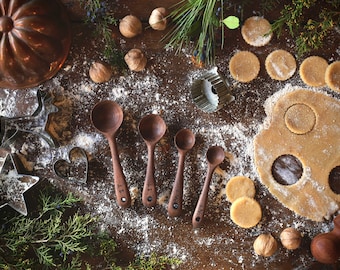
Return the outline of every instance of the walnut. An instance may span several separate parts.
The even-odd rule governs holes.
[[[277,251],[278,247],[277,241],[275,239],[271,234],[262,234],[258,236],[254,242],[253,247],[256,254],[266,257],[270,257],[271,256]]]
[[[299,248],[301,243],[302,237],[301,233],[297,230],[293,228],[287,228],[283,230],[280,235],[280,239],[283,246],[289,250],[293,250]]]
[[[147,61],[147,60],[144,54],[141,50],[137,49],[131,49],[124,57],[124,59],[126,63],[131,71],[141,71],[145,68]]]
[[[167,11],[164,7],[160,7],[153,10],[149,18],[149,23],[151,27],[155,30],[165,30],[167,26]]]
[[[89,70],[89,75],[93,82],[100,83],[106,82],[110,80],[112,76],[112,71],[111,66],[105,63],[97,62],[93,62]]]
[[[142,24],[141,22],[136,16],[132,15],[127,15],[120,21],[119,26],[119,30],[122,35],[127,38],[132,38],[142,33]]]

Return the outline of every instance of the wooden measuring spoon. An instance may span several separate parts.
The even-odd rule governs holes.
[[[180,216],[182,211],[183,184],[184,161],[186,153],[194,146],[195,142],[195,136],[191,130],[187,129],[180,129],[176,134],[174,140],[176,147],[178,151],[179,158],[177,171],[172,191],[170,197],[168,207],[168,215],[172,217]]]
[[[208,163],[208,167],[206,176],[203,188],[202,190],[198,201],[193,215],[192,220],[193,227],[194,229],[199,227],[203,219],[204,214],[207,202],[208,195],[210,183],[211,181],[212,175],[217,166],[222,163],[225,157],[225,154],[223,148],[219,146],[213,146],[208,149],[206,156]]]
[[[142,195],[142,199],[143,205],[147,207],[151,207],[155,205],[157,200],[157,193],[155,184],[154,173],[154,154],[155,146],[160,139],[162,138],[166,131],[166,125],[163,119],[158,115],[154,114],[150,114],[143,117],[139,124],[139,130],[140,134],[147,146],[148,156],[148,160],[145,180]]]
[[[318,235],[312,240],[311,245],[311,251],[314,258],[321,263],[326,264],[333,264],[337,262],[340,258],[340,214],[334,220],[334,228],[331,232],[327,233],[323,233]]]
[[[131,206],[131,198],[119,159],[117,147],[116,142],[116,135],[117,131],[121,125],[123,120],[123,112],[121,108],[118,104],[113,101],[106,100],[98,102],[93,108],[91,115],[91,120],[95,128],[106,137],[109,143],[112,159],[113,168],[114,174],[114,178],[115,192],[118,205],[125,208]]]

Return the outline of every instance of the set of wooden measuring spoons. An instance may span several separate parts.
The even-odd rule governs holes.
[[[119,158],[116,141],[116,134],[123,121],[123,111],[119,104],[110,100],[105,100],[97,103],[92,109],[91,118],[92,123],[97,130],[105,136],[109,143],[112,159],[116,199],[119,206],[125,208],[131,206],[131,199],[129,191]],[[154,162],[154,151],[156,145],[164,135],[167,128],[163,119],[158,114],[150,114],[143,117],[139,123],[139,132],[147,147],[148,157],[145,180],[142,195],[142,201],[144,206],[149,207],[155,206],[157,201],[157,194],[154,173],[155,169]],[[177,172],[168,205],[168,215],[172,217],[180,216],[182,212],[183,188],[183,177],[185,157],[187,153],[195,144],[195,136],[191,130],[187,129],[182,129],[176,133],[174,140],[179,156]],[[212,175],[217,166],[223,162],[225,155],[223,148],[219,146],[212,146],[207,150],[206,157],[208,165],[207,172],[204,184],[192,218],[193,228],[199,227],[202,222],[207,202],[209,187]]]

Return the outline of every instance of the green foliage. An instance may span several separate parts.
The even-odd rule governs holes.
[[[120,70],[126,69],[126,65],[124,60],[122,51],[118,49],[116,44],[112,36],[112,27],[117,25],[118,20],[116,20],[112,11],[108,9],[105,1],[99,0],[79,0],[81,5],[85,9],[86,13],[86,23],[91,24],[95,26],[95,33],[97,37],[103,40],[104,44],[104,48],[103,55],[106,60],[113,66]],[[109,5],[112,6],[112,4]]]
[[[127,268],[127,270],[159,270],[166,269],[167,266],[172,265],[177,266],[181,263],[179,259],[174,258],[170,258],[163,256],[155,256],[157,255],[153,253],[149,256],[142,256],[138,258],[131,264]]]
[[[42,193],[40,197],[41,199],[41,208],[36,217],[26,217],[21,215],[17,215],[5,222],[0,229],[1,242],[0,243],[0,267],[9,269],[24,268],[29,268],[35,265],[43,265],[47,267],[58,267],[68,262],[69,255],[81,253],[85,252],[87,248],[85,240],[94,234],[90,227],[95,220],[89,215],[82,215],[76,213],[65,219],[64,213],[66,209],[73,207],[79,200],[70,193],[65,196],[57,195],[53,198],[48,195]],[[36,256],[29,256],[32,254]]]
[[[117,245],[110,235],[104,232],[97,232],[96,227],[96,219],[87,214],[83,215],[76,211],[79,205],[80,199],[76,198],[71,192],[65,195],[48,190],[43,190],[40,195],[40,201],[39,208],[36,214],[28,217],[18,214],[11,218],[5,218],[0,229],[0,269],[57,269],[70,270],[85,269],[89,270],[94,269],[98,269],[85,259],[87,256],[101,262],[101,269],[121,270],[125,268],[116,265],[117,251],[116,252]],[[142,256],[135,259],[126,269],[130,270],[135,269],[164,269],[169,265],[176,265],[180,263],[177,259],[173,259],[162,256],[158,256],[154,253],[147,257]]]
[[[312,8],[317,6],[318,2],[317,0],[292,0],[291,5],[285,5],[280,16],[272,25],[272,31],[277,33],[278,36],[280,36],[284,27],[287,27],[291,36],[296,38],[297,52],[299,56],[311,51],[322,47],[325,38],[334,27],[340,23],[340,0],[332,1],[322,1],[328,3],[328,8],[324,7],[320,9],[319,13],[317,18],[306,18],[306,13]]]
[[[224,28],[222,22],[224,18],[224,13],[227,8],[224,4],[224,1],[212,0],[193,0],[189,1],[183,0],[174,6],[174,10],[170,13],[170,17],[175,24],[175,26],[164,39],[167,41],[166,47],[175,47],[177,52],[180,52],[184,46],[188,45],[192,40],[196,41],[195,50],[194,54],[197,58],[197,62],[206,62],[210,64],[214,63],[215,58],[216,36],[216,32],[217,30],[221,31],[221,45],[223,48],[224,40]]]

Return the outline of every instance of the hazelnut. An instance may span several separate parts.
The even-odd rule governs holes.
[[[165,30],[167,26],[167,11],[164,7],[160,7],[153,10],[149,18],[149,23],[151,27],[155,30]]]
[[[122,35],[127,38],[132,38],[142,33],[142,24],[141,22],[136,16],[132,15],[127,15],[120,21],[119,26],[119,30]]]
[[[110,80],[112,76],[112,71],[111,66],[107,65],[109,64],[98,62],[93,62],[89,70],[89,75],[93,82],[94,81],[96,83],[101,83],[106,82]]]
[[[275,239],[271,234],[262,234],[258,236],[254,242],[253,247],[256,254],[266,257],[270,257],[271,256],[277,251],[278,247],[277,241]]]
[[[289,250],[293,250],[299,248],[300,244],[301,244],[302,236],[300,232],[294,228],[286,228],[281,232],[280,237],[281,242],[284,247]]]
[[[147,60],[144,54],[141,50],[137,49],[131,49],[124,57],[124,59],[126,63],[131,71],[141,71],[145,68],[147,61]]]

